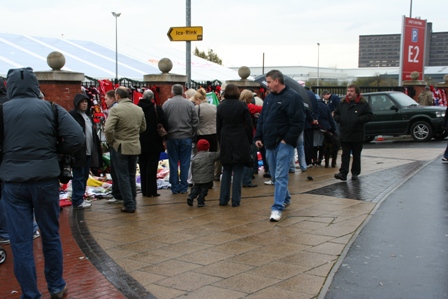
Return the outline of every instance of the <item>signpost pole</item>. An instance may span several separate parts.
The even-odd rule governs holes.
[[[187,84],[187,88],[191,88],[191,41],[186,41],[186,68]],[[186,0],[186,26],[189,27],[191,26],[191,0]]]

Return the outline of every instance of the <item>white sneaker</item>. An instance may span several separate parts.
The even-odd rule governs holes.
[[[78,206],[75,206],[72,208],[77,209],[83,209],[90,208],[92,205],[92,203],[88,203],[85,201],[84,200],[82,204]]]
[[[33,235],[33,239],[35,239],[39,237],[40,237],[40,235],[39,231],[36,231]]]
[[[108,203],[121,203],[124,201],[115,198],[112,198],[105,201]]]
[[[274,211],[271,212],[270,221],[273,222],[278,222],[281,218],[282,216],[282,212],[274,210]]]
[[[264,184],[267,185],[274,185],[274,182],[271,180],[267,181],[265,181]]]
[[[84,202],[91,203],[92,203],[92,200],[88,199],[84,199]]]

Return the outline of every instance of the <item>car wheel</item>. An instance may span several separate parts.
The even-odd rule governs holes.
[[[414,140],[414,141],[425,142],[431,140],[433,134],[432,129],[432,128],[428,122],[424,121],[417,121],[412,125],[411,130],[411,135]]]
[[[372,142],[375,138],[375,136],[366,136],[364,140],[364,143],[368,143]]]
[[[0,249],[0,264],[4,263],[6,259],[7,255],[5,250],[4,249]]]

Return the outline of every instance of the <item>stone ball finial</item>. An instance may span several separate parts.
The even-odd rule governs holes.
[[[173,65],[172,61],[168,58],[162,58],[158,63],[159,70],[163,73],[169,73],[173,67]]]
[[[419,72],[415,71],[411,72],[410,76],[412,80],[417,80],[419,77]]]
[[[65,64],[66,60],[65,61],[65,56],[61,53],[57,51],[52,51],[47,57],[47,63],[52,70],[61,70],[62,68]]]
[[[443,76],[443,79],[446,84],[448,81],[448,74],[447,74]]]
[[[238,73],[238,74],[243,80],[248,78],[249,77],[251,72],[249,68],[245,66],[243,66],[239,68]]]

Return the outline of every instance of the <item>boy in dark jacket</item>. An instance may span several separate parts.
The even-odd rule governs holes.
[[[102,157],[100,140],[96,132],[96,127],[91,114],[91,110],[92,102],[88,96],[83,94],[76,94],[74,97],[74,107],[69,113],[81,127],[85,135],[85,142],[82,148],[74,153],[72,188],[72,203],[74,209],[81,209],[90,208],[92,204],[89,200],[84,200],[84,195],[86,188],[88,177],[89,179],[90,168],[99,168],[102,164]]]
[[[197,154],[193,158],[191,167],[192,175],[192,179],[194,184],[189,195],[187,199],[187,203],[189,206],[193,206],[193,200],[198,197],[198,207],[205,207],[205,198],[208,193],[208,189],[213,188],[214,170],[214,163],[219,159],[220,153],[218,152],[208,152],[210,145],[208,141],[204,139],[200,139],[197,143]]]

